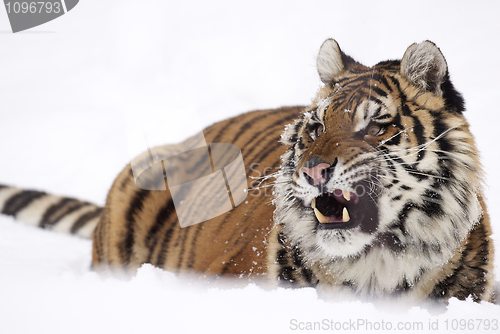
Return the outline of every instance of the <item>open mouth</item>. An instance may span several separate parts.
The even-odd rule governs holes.
[[[335,189],[332,191],[323,193],[312,200],[311,206],[319,223],[318,225],[320,229],[349,228],[355,227],[358,214],[357,214],[360,198],[355,193],[339,189]]]

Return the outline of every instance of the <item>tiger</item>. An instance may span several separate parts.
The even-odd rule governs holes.
[[[200,223],[181,227],[168,180],[164,178],[165,190],[150,190],[139,187],[131,164],[127,165],[115,179],[103,207],[74,199],[6,186],[0,186],[0,211],[33,225],[92,239],[92,269],[101,273],[123,272],[132,274],[145,263],[179,274],[196,274],[204,277],[245,279],[249,281],[266,280],[276,286],[292,288],[313,287],[323,296],[351,296],[362,298],[403,298],[419,301],[446,301],[453,297],[463,300],[470,297],[476,302],[494,300],[493,247],[491,226],[483,194],[484,177],[477,148],[464,115],[466,102],[450,80],[447,63],[441,51],[433,42],[425,41],[408,47],[401,60],[389,60],[367,67],[345,54],[334,39],[327,39],[320,48],[315,64],[322,84],[309,106],[295,106],[249,112],[217,123],[202,130],[208,146],[220,142],[240,147],[247,177],[242,183],[248,188],[246,200],[224,213]],[[200,200],[189,209],[203,212],[206,203],[216,203],[210,194],[215,186],[208,181],[196,190]]]

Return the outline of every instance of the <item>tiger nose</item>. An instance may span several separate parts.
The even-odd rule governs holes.
[[[327,177],[329,176],[325,173],[327,169],[331,167],[331,165],[327,163],[322,162],[315,165],[311,158],[301,170],[305,177],[311,185],[320,185],[327,182]],[[313,167],[305,167],[309,165]]]

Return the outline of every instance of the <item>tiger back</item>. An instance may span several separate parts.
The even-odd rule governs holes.
[[[136,186],[130,164],[120,173],[109,192],[104,213],[94,235],[93,266],[97,269],[119,271],[123,269],[132,272],[144,263],[151,263],[158,267],[177,272],[194,272],[219,275],[256,276],[264,275],[267,270],[266,238],[273,226],[273,208],[271,204],[271,191],[250,190],[245,202],[228,212],[203,223],[181,228],[170,191],[143,190]],[[297,117],[303,108],[297,107],[290,107],[273,110],[262,110],[249,113],[218,123],[203,131],[207,143],[229,143],[238,145],[244,158],[246,173],[250,178],[266,174],[265,168],[277,170],[280,164],[280,157],[284,152],[284,148],[279,141],[281,129]],[[250,186],[255,182],[249,179]],[[209,193],[209,189],[200,190]]]

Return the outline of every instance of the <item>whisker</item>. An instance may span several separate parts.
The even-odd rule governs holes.
[[[382,141],[376,148],[375,146],[375,149],[383,145],[389,141],[402,133],[406,133],[407,130],[413,128],[413,126],[411,127],[403,129],[405,130],[400,130],[399,132],[387,139]]]

